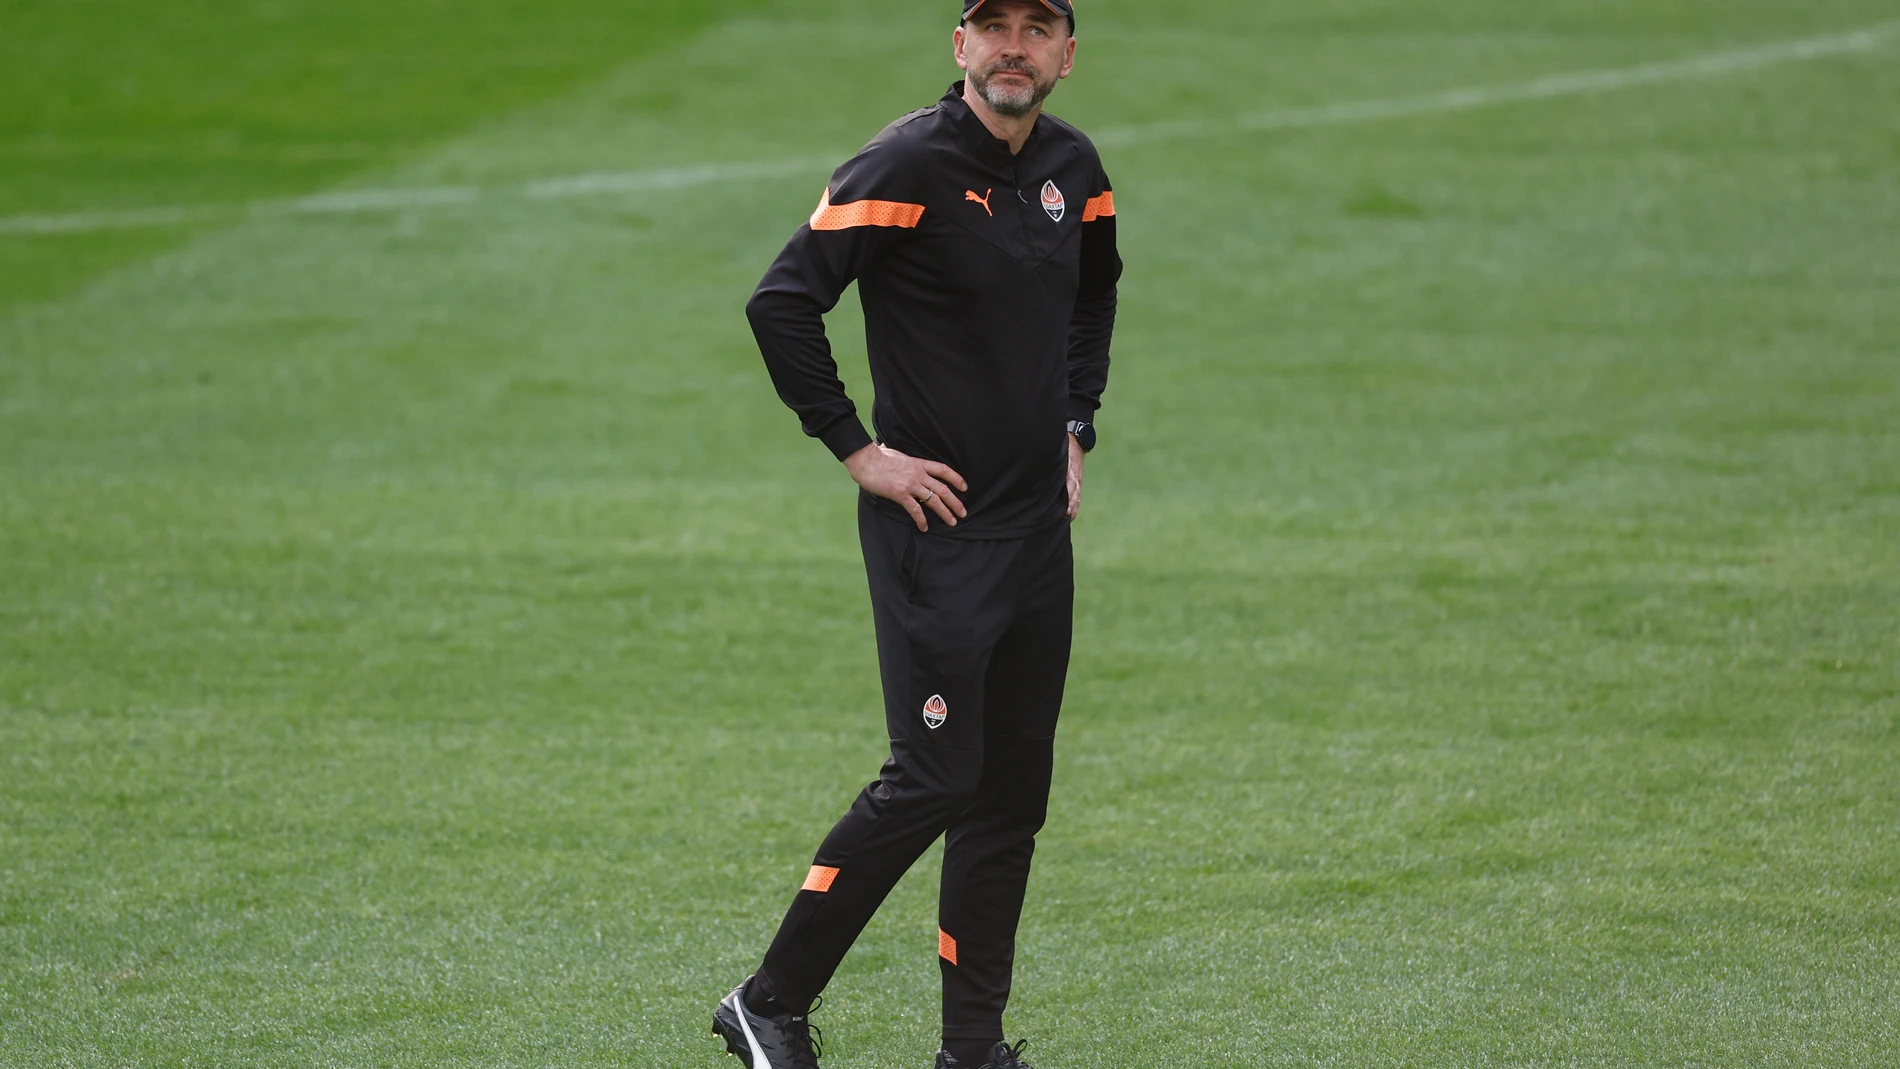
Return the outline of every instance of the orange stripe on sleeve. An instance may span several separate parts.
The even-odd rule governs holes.
[[[1116,214],[1112,190],[1103,192],[1100,196],[1086,200],[1082,219],[1083,223],[1089,222],[1101,217],[1112,217]]]
[[[957,954],[957,945],[955,940],[947,933],[940,929],[939,934],[939,956],[953,965],[958,965]]]
[[[837,868],[813,865],[801,889],[821,893],[827,893],[841,870]]]
[[[813,231],[835,231],[866,226],[916,228],[925,210],[925,206],[900,202],[867,200],[838,205],[831,205],[828,188],[809,222]]]

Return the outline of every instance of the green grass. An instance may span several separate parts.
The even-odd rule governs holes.
[[[392,2],[173,0],[153,5],[114,0],[12,0],[0,14],[0,216],[227,202],[311,192],[354,173],[391,164],[484,118],[546,97],[636,56],[678,41],[749,0],[645,0],[611,3],[570,0],[396,0]],[[0,242],[0,312],[15,303],[61,295],[96,272],[173,245],[181,229],[97,233]]]
[[[1900,1041],[1900,129],[1900,40],[1883,50],[1581,97],[1365,124],[1110,148],[1128,269],[1114,375],[1080,525],[1078,638],[1050,826],[1039,848],[1011,1022],[1041,1066],[1886,1066]],[[721,1065],[707,1010],[757,959],[823,831],[878,764],[880,711],[849,485],[774,399],[739,311],[750,285],[818,195],[823,173],[664,192],[309,218],[261,217],[178,231],[0,238],[0,839],[0,1065]],[[32,5],[0,15],[6,97],[0,155],[26,159],[53,99],[83,99],[85,149],[0,173],[0,214],[238,200],[348,185],[510,184],[569,173],[841,154],[951,79],[940,11],[784,0],[745,13],[680,4],[650,41],[582,8],[267,9],[195,29],[215,8],[172,5],[150,37],[107,5]],[[1055,110],[1093,130],[1495,83],[1830,33],[1900,18],[1873,0],[1199,4],[1172,11],[1098,0]],[[926,1064],[935,1038],[934,864],[910,876],[847,961],[822,1014],[833,1069]],[[209,131],[253,123],[274,146],[363,144],[362,155],[217,157]],[[174,41],[130,104],[92,82],[156,40]],[[385,20],[428,42],[426,62],[371,61]],[[540,34],[512,81],[480,90],[516,25]],[[833,323],[863,401],[862,339],[848,301]],[[374,92],[299,74],[365,62]]]

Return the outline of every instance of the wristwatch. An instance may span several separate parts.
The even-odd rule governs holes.
[[[1072,420],[1067,423],[1067,431],[1075,437],[1082,450],[1086,453],[1090,451],[1095,447],[1097,439],[1096,429],[1092,423],[1078,420]]]

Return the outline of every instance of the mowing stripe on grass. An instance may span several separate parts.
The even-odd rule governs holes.
[[[1108,129],[1094,136],[1097,143],[1118,147],[1163,141],[1367,122],[1421,115],[1451,113],[1509,104],[1614,91],[1674,81],[1710,78],[1743,71],[1877,50],[1900,37],[1900,22],[1889,22],[1838,34],[1771,43],[1751,48],[1626,67],[1566,73],[1513,83],[1457,88],[1409,96],[1267,111],[1228,120],[1192,120]],[[0,216],[0,234],[39,235],[182,225],[228,218],[345,215],[473,204],[491,196],[542,200],[691,188],[727,182],[828,171],[837,161],[834,155],[781,160],[721,163],[637,171],[601,172],[550,178],[507,187],[455,186],[370,189],[234,204],[182,205],[60,214]]]

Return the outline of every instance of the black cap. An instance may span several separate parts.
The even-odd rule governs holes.
[[[1074,22],[1073,4],[1068,0],[1039,0],[1050,10],[1069,19],[1072,27]],[[987,0],[963,0],[963,18],[966,22]]]

